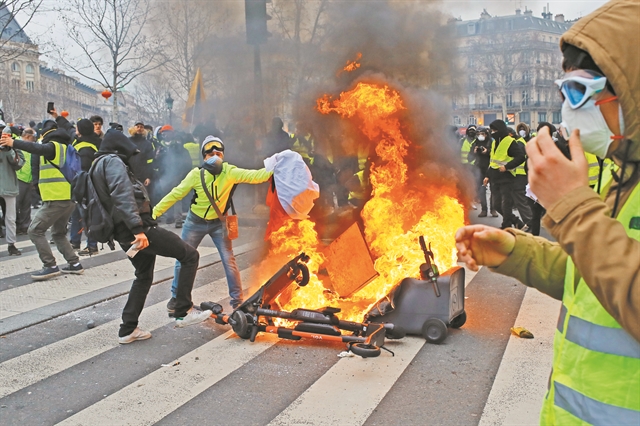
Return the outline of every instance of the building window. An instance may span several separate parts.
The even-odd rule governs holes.
[[[475,108],[475,94],[470,94],[468,95],[468,99],[469,107],[471,108]]]
[[[26,74],[31,75],[33,75],[35,72],[34,66],[31,64],[27,64],[25,68],[25,70]]]
[[[508,107],[512,107],[513,105],[513,94],[514,93],[510,92],[506,95],[506,106]]]
[[[559,111],[557,111],[552,113],[552,123],[555,124],[559,124],[561,121],[561,112]]]
[[[531,74],[530,70],[525,70],[523,73],[522,78],[525,83],[530,83],[531,81]]]
[[[512,73],[506,73],[505,76],[505,81],[508,83],[512,81],[513,80],[513,76]]]
[[[13,62],[12,65],[12,71],[15,72],[20,72],[20,67],[19,63],[15,62]]]
[[[456,125],[460,125],[460,120],[459,116],[454,116],[453,119],[453,124]]]
[[[470,125],[477,125],[475,116],[469,116],[468,123]]]
[[[467,34],[470,35],[474,35],[476,32],[476,27],[475,23],[468,23],[467,26]]]
[[[468,56],[468,66],[469,68],[474,67],[474,57],[470,56],[469,58]]]
[[[26,81],[26,88],[28,92],[34,92],[35,88],[35,84],[34,81]]]
[[[546,122],[547,120],[547,113],[545,112],[539,112],[538,115],[538,122]]]
[[[526,123],[528,126],[530,123],[530,112],[521,112],[520,115],[520,121]]]
[[[487,97],[487,105],[490,107],[492,107],[494,102],[494,95],[492,94],[488,94]]]
[[[529,96],[528,91],[524,90],[522,93],[522,99],[521,104],[524,105],[529,105]]]

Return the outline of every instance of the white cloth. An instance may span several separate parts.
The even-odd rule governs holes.
[[[532,192],[529,184],[527,184],[526,187],[525,195],[530,198],[536,202],[538,202],[538,199],[536,195]]]
[[[314,204],[314,200],[319,197],[319,185],[312,180],[311,172],[299,153],[290,150],[286,150],[275,154],[264,160],[264,164],[267,171],[273,171],[278,198],[283,208],[291,218],[300,220],[308,218],[308,214]]]

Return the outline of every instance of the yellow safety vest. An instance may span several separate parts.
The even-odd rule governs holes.
[[[55,148],[55,156],[51,161],[45,160],[44,155],[40,157],[39,181],[38,185],[40,190],[41,197],[43,201],[58,201],[71,199],[71,186],[62,173],[58,168],[65,164],[66,158],[66,145],[56,142],[52,142]]]
[[[527,174],[525,168],[526,160],[525,158],[525,162],[519,165],[515,168],[515,172],[516,176],[518,175],[522,175],[526,176]],[[521,137],[517,139],[517,142],[521,142],[522,143],[526,146],[527,141],[523,138]]]
[[[88,142],[78,142],[77,140],[73,142],[73,147],[78,151],[81,149],[86,148],[90,148],[96,151],[98,150],[96,146],[92,143]]]
[[[306,144],[300,141],[300,137],[296,137],[292,133],[291,137],[295,140],[292,146],[292,150],[299,153],[303,158],[308,160],[310,164],[313,164],[314,160],[312,153],[314,151],[314,147],[315,143],[311,135],[308,135],[308,139],[311,151],[311,153],[309,149]]]
[[[514,159],[508,155],[508,150],[511,145],[515,140],[511,137],[506,135],[496,149],[496,142],[495,138],[492,142],[492,147],[490,159],[490,168],[498,170],[502,166],[507,166],[505,165]],[[508,170],[514,177],[516,173],[515,170]]]
[[[466,136],[462,139],[461,154],[461,160],[462,164],[474,164],[474,161],[469,162],[468,160],[468,156],[471,150],[471,147],[475,139],[473,141],[469,141]]]
[[[19,180],[26,183],[32,183],[31,162],[31,153],[25,152],[27,151],[22,151],[24,155],[25,161],[24,165],[20,169],[16,171],[16,175]]]
[[[594,187],[597,185],[600,171],[600,168],[597,156],[596,155],[585,152],[585,156],[587,160],[588,166],[589,186]]]
[[[354,199],[363,200],[365,197],[365,193],[364,191],[365,187],[364,176],[364,171],[360,171],[355,174],[358,178],[360,183],[360,190],[358,191],[353,191],[349,192],[348,198],[349,200]]]
[[[197,143],[193,142],[188,142],[184,144],[184,148],[189,152],[191,159],[192,163],[192,167],[197,167],[201,165],[202,159],[201,148]],[[147,162],[150,163],[154,160],[150,159],[152,160]]]
[[[624,330],[616,320],[604,309],[582,277],[575,286],[576,268],[570,257],[567,262],[562,307],[554,340],[554,362],[548,390],[541,413],[540,422],[545,425],[572,425],[576,424],[613,425],[640,425],[640,343]],[[624,226],[629,237],[640,241],[640,185],[638,184],[616,218]]]

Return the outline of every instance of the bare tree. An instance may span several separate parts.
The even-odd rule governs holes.
[[[0,0],[0,62],[7,61],[20,56],[28,49],[32,48],[35,45],[23,30],[32,20],[42,5],[43,0]],[[18,24],[15,18],[18,13],[24,21],[22,25]]]
[[[232,11],[235,5],[224,2],[196,2],[176,0],[153,0],[155,4],[162,5],[161,12],[157,14],[152,30],[153,36],[161,42],[164,48],[157,59],[166,73],[175,88],[175,92],[180,100],[186,100],[187,95],[198,67],[202,65],[200,61],[203,43],[213,35],[222,33],[221,29],[232,15]],[[213,76],[209,75],[207,80],[213,80]]]
[[[118,92],[132,82],[135,78],[148,71],[161,66],[156,60],[161,47],[158,42],[147,37],[144,32],[150,13],[150,0],[70,0],[70,10],[60,10],[62,19],[67,29],[69,44],[57,46],[58,58],[62,64],[88,80],[98,83],[113,93],[112,108],[113,120],[118,122]]]
[[[478,38],[470,44],[468,50],[473,61],[474,75],[470,77],[478,83],[487,95],[487,106],[491,108],[492,104],[500,104],[503,119],[507,118],[507,109],[519,105],[521,112],[523,105],[528,105],[531,94],[524,96],[517,96],[514,101],[513,92],[523,87],[530,86],[534,77],[530,68],[531,64],[530,52],[531,34],[496,33]]]
[[[156,72],[147,73],[143,79],[137,79],[134,85],[134,93],[137,101],[138,111],[138,117],[148,117],[152,123],[161,123],[167,121],[167,111],[165,105],[165,95],[166,97],[165,86],[166,80],[162,74],[156,70]]]

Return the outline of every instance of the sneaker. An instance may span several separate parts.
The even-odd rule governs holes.
[[[31,278],[36,281],[45,280],[52,278],[56,276],[61,275],[61,272],[57,265],[52,267],[45,267],[41,270],[31,274]]]
[[[55,242],[52,237],[49,241],[50,246],[51,245],[55,245]],[[78,248],[80,248],[79,246],[78,244]]]
[[[183,327],[196,324],[204,321],[208,319],[212,315],[212,311],[208,310],[200,311],[195,308],[191,308],[184,317],[175,318],[175,323],[176,327]]]
[[[477,216],[480,217],[487,217],[487,211],[481,211],[481,213]]]
[[[176,299],[175,297],[171,297],[167,304],[167,311],[170,313],[175,313]]]
[[[83,256],[91,256],[99,253],[99,251],[97,247],[90,247],[88,246],[83,249],[78,251],[78,255]]]
[[[68,264],[67,266],[62,268],[61,271],[62,273],[77,274],[83,274],[84,270],[81,264],[80,263],[76,263],[75,265]]]
[[[497,217],[500,215],[495,211],[491,211],[491,216],[493,217]]]
[[[10,256],[14,255],[19,256],[21,255],[21,251],[20,250],[16,248],[14,244],[9,244],[8,247],[8,252]]]
[[[150,332],[141,330],[139,327],[136,327],[134,331],[130,334],[122,337],[118,337],[118,342],[121,344],[127,344],[131,343],[135,341],[144,340],[151,338],[152,336]]]
[[[175,225],[175,228],[179,229],[183,227],[183,221],[181,220],[177,221],[176,220],[174,227]]]

